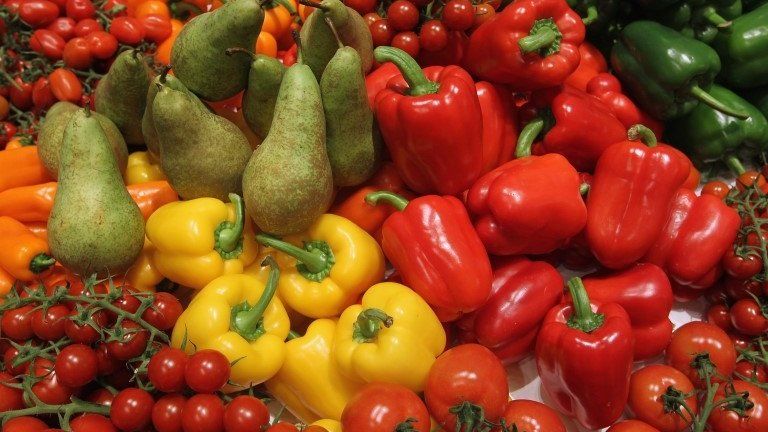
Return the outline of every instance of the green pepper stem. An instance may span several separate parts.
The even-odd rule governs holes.
[[[383,190],[381,191],[373,192],[366,195],[365,200],[368,204],[375,206],[381,201],[391,205],[399,211],[403,211],[405,209],[409,202],[406,198],[393,192]]]
[[[296,9],[293,4],[292,1],[288,0],[276,0],[272,3],[275,3],[282,6],[287,9],[290,13],[292,15],[296,14]]]
[[[410,89],[409,94],[412,96],[418,96],[437,93],[440,84],[428,80],[418,63],[408,54],[404,51],[398,48],[385,46],[379,46],[374,51],[374,57],[379,63],[390,62],[394,64],[402,74]]]
[[[526,124],[520,133],[518,139],[515,154],[516,158],[523,158],[531,155],[532,147],[533,143],[538,136],[544,129],[545,121],[542,117],[538,117]]]
[[[598,16],[598,11],[596,6],[594,5],[590,5],[587,9],[587,16],[583,17],[582,21],[585,26],[588,26],[596,21],[599,15]]]
[[[635,141],[639,140],[649,147],[654,147],[658,144],[657,139],[653,131],[649,128],[641,124],[636,124],[628,129],[627,136],[630,141]]]
[[[701,102],[715,110],[727,115],[735,117],[744,120],[748,119],[749,115],[735,109],[730,108],[701,88],[697,85],[693,85],[690,89],[690,94]]]
[[[293,330],[290,330],[286,339],[288,341],[302,337],[302,335],[297,332]]]
[[[575,328],[587,333],[590,333],[602,326],[604,319],[604,315],[593,312],[591,306],[590,300],[582,280],[578,277],[573,277],[567,283],[568,288],[573,302],[573,314],[569,319],[567,323],[569,327]]]
[[[304,264],[310,272],[315,273],[323,272],[329,266],[327,256],[317,249],[318,253],[314,253],[298,247],[269,235],[261,233],[256,236],[256,240],[263,245],[270,247],[293,257],[298,261]]]
[[[380,309],[374,308],[370,308],[362,311],[358,316],[353,326],[353,336],[355,340],[361,343],[371,342],[375,339],[381,329],[382,325],[387,328],[391,327],[393,323],[393,318]]]
[[[262,321],[264,313],[272,300],[277,290],[280,271],[275,259],[269,254],[261,264],[270,266],[270,272],[263,292],[256,304],[248,309],[237,311],[233,320],[233,327],[240,335],[253,340],[250,336],[258,334],[258,328]]]
[[[562,38],[562,34],[556,24],[552,19],[541,19],[534,22],[529,33],[529,35],[518,40],[518,44],[522,53],[526,54],[537,51],[541,57],[545,57],[559,52],[560,48],[560,42]]]
[[[38,274],[46,270],[55,264],[56,260],[48,254],[44,253],[40,253],[33,258],[30,262],[29,269],[33,274]]]
[[[746,172],[746,169],[736,155],[731,154],[731,155],[726,156],[723,160],[726,165],[729,169],[734,175],[738,176]]]
[[[720,29],[725,29],[730,27],[733,21],[728,21],[719,14],[714,7],[710,6],[701,11],[701,15],[706,21]]]
[[[580,184],[579,191],[580,195],[583,196],[587,195],[590,189],[590,185],[587,183],[585,182]]]
[[[216,245],[219,252],[224,254],[234,252],[242,243],[243,232],[245,223],[245,210],[242,197],[231,192],[228,196],[235,209],[235,219],[234,223],[229,221],[222,222],[217,228],[215,234]]]

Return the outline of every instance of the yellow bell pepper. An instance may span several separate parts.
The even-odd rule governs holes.
[[[329,319],[317,319],[309,326],[305,335],[285,342],[286,354],[285,362],[279,372],[271,379],[266,382],[266,386],[270,393],[285,406],[288,410],[306,424],[325,418],[339,420],[346,404],[363,385],[353,382],[344,377],[331,357],[331,349],[336,328],[336,321]]]
[[[129,185],[155,181],[166,180],[166,177],[159,165],[159,161],[149,152],[141,151],[131,153],[128,157],[127,166],[124,176],[125,183]]]
[[[172,281],[191,288],[200,289],[221,275],[242,273],[245,267],[253,263],[258,255],[258,245],[254,240],[252,223],[246,218],[242,198],[235,194],[230,194],[231,205],[213,198],[200,198],[187,201],[172,202],[159,208],[147,220],[146,235],[155,247],[152,260],[159,272]]]
[[[315,318],[324,318],[335,317],[348,306],[354,304],[366,289],[383,278],[385,267],[385,260],[380,246],[369,234],[347,219],[333,214],[324,214],[319,217],[305,233],[289,236],[282,241],[266,234],[257,234],[257,240],[263,245],[271,247],[279,251],[276,258],[284,275],[280,282],[279,295],[290,308],[305,316]]]
[[[342,426],[340,422],[336,420],[330,419],[322,419],[312,423],[311,426],[318,426],[323,428],[329,432],[342,432]]]
[[[429,371],[436,358],[445,350],[446,334],[438,318],[428,304],[417,294],[409,288],[397,283],[386,282],[375,285],[366,291],[360,304],[348,307],[339,318],[332,352],[341,372],[348,378],[358,382],[382,382],[400,384],[416,392],[423,392]]]
[[[188,354],[203,349],[213,349],[225,355],[232,364],[230,383],[224,391],[239,391],[244,388],[259,384],[274,376],[282,366],[286,356],[285,340],[290,330],[290,322],[280,299],[275,296],[280,271],[272,258],[268,257],[265,261],[272,269],[266,285],[251,275],[225,275],[216,279],[199,291],[179,318],[173,330],[171,341],[172,346],[184,349]]]
[[[143,248],[133,265],[128,271],[126,275],[125,280],[130,286],[141,291],[154,291],[156,286],[165,278],[157,269],[152,260],[155,249],[154,245],[145,237],[145,240]]]

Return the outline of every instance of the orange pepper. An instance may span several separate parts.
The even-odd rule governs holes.
[[[139,18],[144,17],[151,14],[159,15],[166,18],[170,19],[171,15],[170,10],[166,3],[160,0],[145,0],[136,6],[134,17]]]
[[[26,136],[22,136],[16,135],[6,144],[5,150],[17,149],[22,147],[34,145],[34,141],[30,137]]]
[[[38,275],[51,267],[55,262],[50,253],[47,242],[34,234],[22,223],[12,218],[3,216],[0,220],[0,266],[18,280],[27,281],[34,280]]]
[[[9,293],[13,287],[15,282],[15,278],[7,272],[0,267],[0,303],[2,303],[2,297]]]
[[[127,186],[128,191],[131,196],[138,205],[145,220],[156,210],[160,207],[166,204],[174,201],[178,201],[178,195],[167,181],[163,180],[131,185]]]
[[[272,35],[278,40],[284,33],[288,31],[293,21],[290,10],[281,4],[277,4],[276,6],[264,9],[264,19],[261,31]]]
[[[48,233],[47,228],[47,222],[29,222],[24,224],[30,231],[38,237],[46,241],[47,242]]]
[[[177,19],[171,19],[171,24],[172,32],[170,36],[158,46],[155,55],[155,60],[159,63],[165,65],[170,65],[170,55],[172,47],[176,38],[180,32],[184,25],[184,23]]]
[[[303,4],[299,4],[298,9],[298,14],[302,21],[303,22],[305,22],[310,14],[316,10],[316,8]]]
[[[272,34],[262,31],[259,34],[255,43],[255,53],[264,55],[275,58],[277,55],[277,42],[275,38]]]
[[[47,171],[42,164],[38,156],[37,146],[26,146],[20,148],[0,151],[0,192],[16,187],[31,185],[47,182],[52,180]]]

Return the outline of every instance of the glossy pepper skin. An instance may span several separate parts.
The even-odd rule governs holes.
[[[726,88],[713,84],[709,93],[730,107],[743,111],[749,115],[749,119],[741,119],[723,114],[705,105],[699,105],[687,116],[673,121],[668,124],[667,137],[672,144],[684,150],[698,164],[722,160],[727,160],[732,156],[745,150],[755,154],[768,148],[768,120],[756,107]]]
[[[386,282],[374,285],[366,291],[360,304],[348,307],[339,318],[332,352],[340,370],[347,378],[360,383],[381,382],[400,384],[416,392],[424,391],[428,373],[437,356],[445,350],[446,336],[440,321],[425,301],[408,287],[396,283]]]
[[[587,84],[586,92],[600,98],[612,111],[624,126],[628,128],[636,124],[642,124],[651,129],[657,136],[661,136],[664,130],[663,123],[651,117],[637,107],[637,105],[627,96],[623,92],[620,81],[613,75],[609,73],[601,73],[594,76]]]
[[[430,195],[417,198],[409,202],[400,196],[385,192],[377,192],[366,197],[370,203],[382,205],[381,200],[389,203],[399,210],[387,219],[382,228],[382,247],[387,258],[403,279],[404,283],[415,291],[432,307],[442,322],[456,320],[464,314],[476,310],[487,300],[491,288],[492,272],[487,253],[470,220],[464,205],[456,197]]]
[[[390,154],[402,178],[409,188],[419,193],[457,194],[467,189],[479,176],[483,168],[482,115],[474,83],[468,73],[458,66],[449,66],[442,69],[434,81],[428,79],[415,61],[402,50],[391,47],[378,47],[374,52],[377,62],[394,62],[401,71],[403,76],[390,79],[386,88],[378,93],[375,102],[375,113],[381,132]]]
[[[723,65],[723,70],[721,76],[730,87],[741,88],[752,88],[768,84],[768,28],[765,24],[768,20],[768,4],[764,4],[758,8],[733,20],[727,32],[719,32],[713,44],[721,58]]]
[[[392,78],[401,74],[398,68],[395,64],[387,62],[382,64],[366,76],[365,81],[369,104],[372,110],[375,109],[375,100],[378,93],[386,88],[388,81]]]
[[[552,401],[555,408],[567,415],[574,417],[586,429],[599,429],[610,425],[620,417],[627,402],[633,355],[633,338],[631,325],[626,310],[616,303],[598,304],[591,303],[580,278],[573,278],[567,284],[573,303],[558,305],[551,309],[545,318],[536,343],[536,364],[543,389]]]
[[[229,381],[233,384],[225,387],[225,391],[238,391],[245,387],[260,384],[275,375],[281,367],[286,356],[285,340],[290,330],[288,316],[279,298],[274,296],[280,273],[274,261],[269,258],[263,262],[271,267],[270,277],[265,284],[253,276],[240,274],[221,276],[207,285],[196,295],[177,321],[172,334],[172,346],[183,349],[190,354],[197,350],[212,349],[220,352],[226,356],[232,365]]]
[[[653,15],[663,24],[676,30],[688,37],[695,38],[706,43],[712,43],[721,31],[728,32],[732,20],[739,17],[742,13],[742,5],[741,0],[689,0],[677,3]]]
[[[132,287],[141,291],[154,291],[156,285],[160,283],[165,278],[153,261],[153,256],[156,250],[155,246],[146,238],[141,252],[132,266],[126,274],[125,279],[126,283]]]
[[[50,182],[52,179],[43,165],[39,158],[37,146],[24,146],[19,148],[0,151],[0,192],[16,187],[33,185]]]
[[[657,265],[665,269],[670,278],[674,279],[678,284],[691,286],[695,288],[706,288],[714,282],[712,274],[720,274],[720,263],[723,256],[733,245],[741,224],[741,220],[737,212],[720,199],[712,195],[706,194],[699,196],[692,190],[683,188],[677,191],[664,228],[662,232],[643,260]]]
[[[514,91],[532,91],[562,84],[570,74],[576,70],[580,59],[578,47],[584,40],[585,28],[580,16],[568,6],[565,0],[519,0],[509,5],[475,30],[470,37],[464,64],[473,75],[483,80],[506,84]]]
[[[483,168],[481,172],[485,173],[512,159],[514,155],[518,134],[517,110],[513,103],[513,97],[505,88],[485,81],[475,83],[476,91],[481,110],[483,130],[482,135]],[[424,71],[429,78],[429,67]]]
[[[461,319],[459,327],[470,332],[479,343],[489,348],[506,364],[517,362],[530,353],[534,347],[537,334],[546,314],[563,299],[563,280],[557,269],[543,261],[533,261],[521,256],[508,258],[494,267],[492,292],[487,302],[479,309]]]
[[[146,224],[146,232],[148,240],[156,247],[151,259],[159,272],[172,281],[194,289],[201,289],[220,276],[227,274],[235,274],[242,273],[244,268],[256,260],[259,245],[254,241],[253,230],[250,219],[246,217],[242,198],[235,194],[230,194],[231,205],[213,198],[203,198],[166,204],[152,214]]]
[[[314,318],[336,317],[347,307],[357,302],[360,295],[371,286],[383,279],[385,267],[384,255],[378,243],[367,233],[345,218],[331,214],[324,214],[315,220],[306,232],[285,237],[282,241],[266,234],[259,234],[256,238],[262,245],[276,249],[275,257],[282,271],[278,294],[288,307],[304,316]]]
[[[610,60],[614,72],[626,86],[630,94],[641,108],[657,119],[667,120],[681,117],[689,113],[700,103],[706,103],[721,112],[745,118],[747,114],[729,109],[707,92],[721,67],[720,59],[714,49],[702,42],[685,36],[666,26],[650,21],[633,21],[622,30],[619,40],[613,47]]]
[[[128,158],[126,170],[124,175],[125,183],[129,185],[162,180],[166,180],[166,177],[160,167],[159,162],[150,152],[138,151],[130,154]]]
[[[348,380],[340,371],[332,355],[332,350],[337,324],[335,320],[327,319],[317,319],[310,324],[304,336],[295,338],[285,343],[286,356],[282,367],[274,377],[266,382],[266,389],[292,413],[305,423],[310,423],[325,418],[339,421],[344,408],[349,400],[362,388],[363,384]]]
[[[51,256],[47,242],[34,234],[22,223],[12,218],[5,216],[0,216],[0,267],[17,280],[26,281],[32,281],[39,277],[41,273],[47,270],[55,263],[55,259]]]
[[[673,325],[668,317],[674,302],[674,298],[670,282],[665,273],[660,267],[649,263],[640,263],[622,271],[600,275],[583,277],[583,283],[590,299],[597,303],[616,303],[623,307],[629,316],[635,341],[634,348],[634,361],[643,360],[655,357],[662,354],[671,339]]]
[[[606,60],[602,53],[593,45],[588,42],[584,42],[579,46],[580,60],[579,64],[575,71],[563,82],[582,91],[586,91],[588,82],[594,77],[599,74],[607,72],[608,69]]]

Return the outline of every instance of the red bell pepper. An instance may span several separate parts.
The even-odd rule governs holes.
[[[657,145],[655,137],[649,128],[637,124],[628,131],[629,141],[619,142],[608,148],[599,159],[587,201],[588,215],[586,229],[587,240],[594,255],[605,267],[616,269],[624,268],[641,259],[650,249],[663,230],[674,196],[690,173],[690,161],[678,149],[662,144]],[[642,137],[643,142],[633,141]]]
[[[467,195],[467,206],[473,217],[475,228],[487,251],[496,255],[541,254],[550,252],[560,247],[584,228],[587,217],[586,207],[581,196],[579,174],[564,157],[558,154],[548,154],[541,156],[529,156],[530,147],[518,147],[518,158],[507,163],[484,175],[472,186]]]
[[[654,264],[641,263],[622,271],[607,275],[584,277],[583,283],[591,300],[597,303],[617,303],[623,307],[629,316],[635,340],[634,357],[635,361],[648,359],[660,355],[665,349],[671,339],[673,328],[669,315],[674,302],[674,298],[670,282],[663,270]]]
[[[601,73],[607,72],[608,69],[606,60],[601,52],[593,45],[588,42],[584,42],[579,46],[580,60],[579,64],[576,70],[565,80],[565,84],[569,85],[583,91],[587,91],[587,84],[592,78]]]
[[[585,28],[580,16],[569,7],[565,0],[518,0],[477,28],[470,37],[464,61],[466,68],[474,75],[481,79],[493,82],[507,84],[515,91],[531,91],[561,85],[570,74],[576,70],[580,60],[579,47],[585,38]]]
[[[451,195],[463,192],[480,176],[483,167],[482,126],[482,114],[473,80],[466,71],[457,66],[449,66],[442,69],[435,81],[430,81],[415,61],[405,52],[397,48],[380,46],[373,51],[378,62],[394,62],[404,76],[390,79],[386,88],[375,97],[375,113],[382,135],[400,175],[409,188],[421,194],[436,193]]]
[[[487,172],[512,159],[518,136],[517,115],[512,96],[506,89],[488,82],[482,81],[475,85],[483,119],[482,145],[483,149],[483,173]],[[431,68],[426,68],[425,72],[429,78]]]
[[[365,81],[369,105],[373,111],[375,108],[375,99],[379,92],[386,88],[388,81],[395,76],[401,75],[397,66],[388,62],[381,65],[366,76]]]
[[[599,429],[610,425],[621,416],[627,401],[633,358],[633,335],[629,317],[624,309],[617,302],[598,305],[591,303],[580,278],[572,278],[567,285],[574,303],[557,305],[549,311],[540,330],[536,345],[535,358],[543,390],[551,399],[555,408],[574,418],[587,429]]]
[[[558,89],[552,89],[533,94],[531,100],[523,107],[521,115],[527,123],[520,133],[517,147],[527,147],[543,131],[542,148],[544,153],[561,153],[578,171],[592,171],[598,159],[605,149],[626,137],[626,127],[614,114],[611,108],[595,96],[568,86],[564,86]]]
[[[550,309],[559,303],[563,296],[563,279],[553,266],[543,261],[532,261],[524,257],[513,257],[494,267],[491,295],[488,300],[482,307],[471,314],[464,316],[459,323],[460,328],[469,330],[478,342],[494,351],[506,365],[523,359],[533,349],[536,335],[544,318]]]
[[[444,322],[456,320],[466,313],[472,312],[484,304],[490,294],[492,277],[491,265],[487,254],[471,223],[463,204],[456,197],[430,195],[417,198],[410,202],[398,195],[384,191],[368,194],[366,200],[374,205],[382,201],[393,205],[398,211],[389,216],[382,227],[382,248],[387,258],[398,272],[407,286],[413,289],[434,309],[440,320]]]
[[[675,195],[664,227],[656,241],[642,260],[653,263],[665,269],[668,275],[678,283],[696,288],[705,288],[711,286],[715,281],[712,276],[720,273],[721,258],[731,248],[740,228],[741,220],[736,210],[728,206],[718,197],[706,194],[699,197],[690,189],[680,188]]]
[[[663,123],[651,117],[637,107],[633,101],[623,93],[620,81],[614,76],[606,72],[597,74],[588,82],[586,90],[588,93],[598,97],[609,107],[620,121],[628,128],[636,124],[642,124],[651,129],[657,136],[661,136],[663,132]]]

